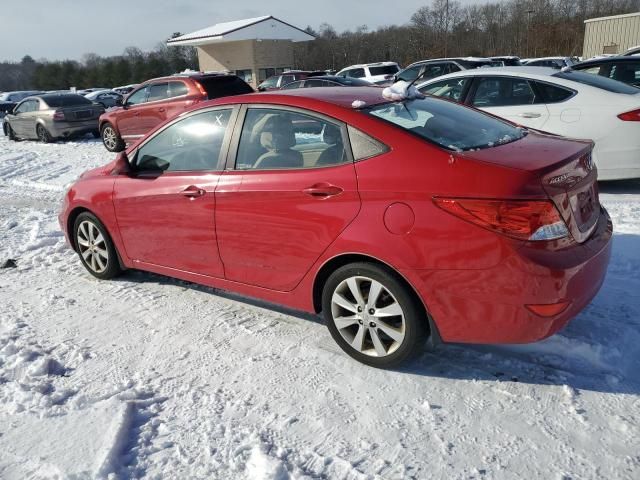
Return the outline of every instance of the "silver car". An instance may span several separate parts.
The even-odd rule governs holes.
[[[62,138],[66,138],[91,132],[95,137],[99,137],[98,120],[104,110],[102,106],[94,104],[89,100],[78,94],[69,93],[67,94],[46,94],[28,97],[22,101],[5,117],[4,126],[5,133],[11,140],[22,139],[37,139],[43,142],[48,142]]]

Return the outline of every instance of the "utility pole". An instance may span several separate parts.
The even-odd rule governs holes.
[[[531,9],[526,11],[527,15],[526,40],[526,54],[525,52],[526,57],[530,57],[529,50],[529,40],[530,20],[531,14],[535,12],[536,11]]]
[[[447,57],[448,37],[448,31],[449,9],[449,0],[446,0],[445,7],[445,11],[444,32],[444,55],[445,59]]]

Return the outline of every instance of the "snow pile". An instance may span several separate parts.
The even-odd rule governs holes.
[[[83,270],[76,255],[65,247],[55,219],[65,185],[84,171],[113,159],[96,140],[44,145],[33,142],[10,142],[0,135],[0,261],[15,257],[18,268],[0,269],[0,478],[8,480],[30,478],[149,478],[274,479],[537,478],[638,478],[640,421],[640,183],[627,182],[619,187],[601,186],[601,199],[613,218],[615,233],[611,264],[600,294],[567,328],[544,342],[520,347],[443,345],[393,372],[364,367],[342,353],[316,317],[302,316],[223,292],[133,270],[114,281],[98,281]]]
[[[425,96],[413,85],[408,82],[401,80],[383,89],[382,96],[388,100],[397,101],[425,98]]]
[[[352,108],[356,109],[363,108],[365,105],[366,107],[366,102],[365,102],[361,100],[354,100],[352,103]]]

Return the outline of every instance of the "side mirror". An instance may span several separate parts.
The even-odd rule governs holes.
[[[130,162],[126,152],[124,151],[118,154],[114,163],[114,166],[111,172],[111,175],[116,175],[127,174],[131,172],[132,170]]]

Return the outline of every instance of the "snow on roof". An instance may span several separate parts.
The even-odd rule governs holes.
[[[167,45],[191,45],[191,46],[229,41],[257,39],[288,40],[296,42],[313,40],[315,37],[307,32],[269,15],[259,17],[216,24],[209,27],[168,40]]]

